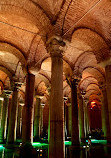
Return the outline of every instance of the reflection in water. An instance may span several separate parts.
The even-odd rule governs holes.
[[[76,147],[66,146],[65,149],[65,158],[99,158],[97,157],[104,158],[111,158],[111,146],[105,145],[95,144],[97,145],[92,145],[89,147],[86,146],[78,148],[79,147],[74,148]],[[4,148],[0,149],[0,158],[48,158],[48,145],[47,147],[43,148],[45,147],[38,147],[30,149],[15,148],[15,150],[8,149]]]
[[[14,150],[4,149],[6,148],[0,150],[0,158],[14,158]]]

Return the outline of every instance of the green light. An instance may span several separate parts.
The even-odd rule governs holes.
[[[31,144],[35,147],[37,147],[48,146],[48,144],[46,143],[34,142]],[[65,141],[65,145],[71,145],[72,144],[71,141]]]
[[[65,145],[71,145],[73,143],[70,141],[65,141]]]
[[[4,149],[5,147],[2,146],[4,145],[0,145],[0,149]]]
[[[49,145],[45,143],[35,142],[31,144],[35,147],[37,147],[47,146]]]
[[[91,139],[91,143],[96,143],[103,144],[107,144],[107,140],[101,140]],[[88,140],[85,141],[88,142]]]

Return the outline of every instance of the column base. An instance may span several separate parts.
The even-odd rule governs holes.
[[[79,146],[70,146],[68,149],[70,157],[71,158],[75,158],[73,157],[78,158],[82,157],[80,156],[85,157],[85,149]]]
[[[37,136],[36,135],[33,139],[34,143],[35,141],[38,142],[36,141],[41,141],[41,138]]]
[[[106,139],[108,144],[111,144],[111,137],[106,137],[108,138],[104,138]]]
[[[86,144],[86,139],[85,138],[81,138],[80,141],[80,142],[84,144],[85,142]]]
[[[17,146],[13,143],[6,143],[5,147],[8,149],[12,149],[16,147]]]
[[[32,144],[28,142],[27,143],[23,143],[21,147],[20,148],[20,153],[19,157],[25,157],[23,158],[28,157],[38,157],[38,154],[35,148],[33,148]]]
[[[0,144],[5,144],[7,142],[3,139],[0,139]]]

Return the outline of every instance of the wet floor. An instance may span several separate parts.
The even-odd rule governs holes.
[[[91,144],[90,146],[86,144],[87,145],[82,146],[79,148],[71,147],[70,145],[66,145],[65,148],[65,158],[111,158],[111,145],[95,143],[96,144]],[[42,145],[36,146],[32,149],[31,148],[27,149],[29,148],[24,149],[16,147],[16,148],[12,150],[13,149],[7,149],[1,146],[0,147],[0,158],[48,158],[48,145],[44,144],[46,145],[40,146]]]

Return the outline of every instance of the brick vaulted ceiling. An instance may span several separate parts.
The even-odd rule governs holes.
[[[66,77],[68,79],[73,75],[82,77],[79,87],[80,87],[80,90],[84,90],[88,93],[85,95],[89,98],[91,95],[89,94],[95,93],[95,96],[97,96],[97,91],[100,95],[99,85],[105,83],[105,77],[104,66],[110,63],[110,58],[111,54],[110,50],[111,46],[111,0],[21,0],[1,0],[0,3],[0,82],[1,80],[0,86],[5,88],[5,86],[9,88],[11,84],[9,82],[16,81],[22,82],[24,83],[21,88],[21,91],[24,92],[25,86],[25,78],[27,71],[27,65],[30,72],[36,75],[36,80],[35,84],[36,90],[36,94],[44,96],[48,96],[48,90],[50,86],[51,76],[51,62],[50,55],[51,54],[47,53],[46,44],[45,44],[50,37],[54,35],[61,36],[66,43],[66,47],[65,51],[63,55],[64,64],[64,72],[63,76],[64,80],[63,86],[64,86],[64,96],[70,96],[70,88],[66,81]],[[95,82],[97,85],[94,87]]]

